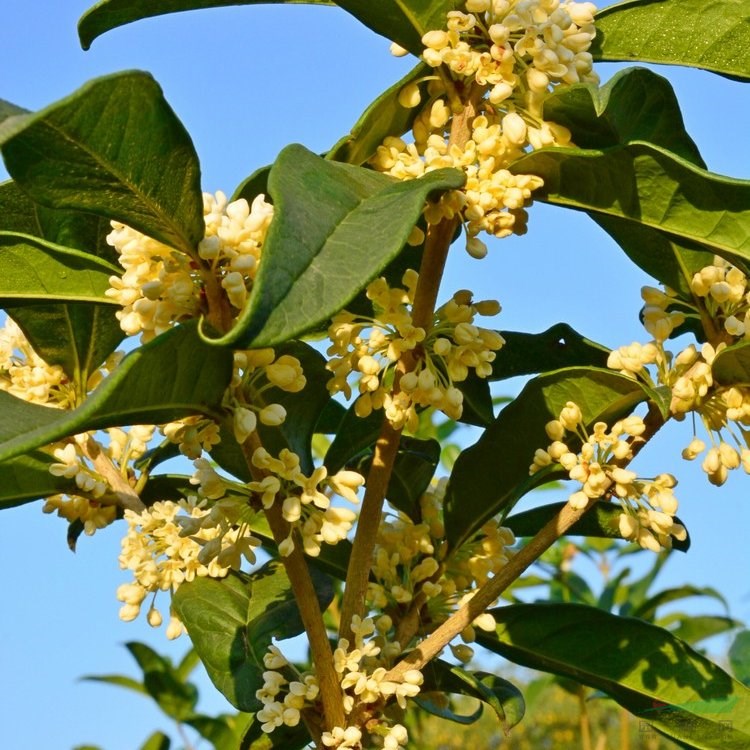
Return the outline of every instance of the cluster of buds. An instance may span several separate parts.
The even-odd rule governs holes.
[[[516,542],[513,533],[495,520],[488,521],[471,539],[447,556],[448,547],[443,519],[443,503],[447,480],[440,480],[432,485],[420,499],[421,522],[416,523],[404,514],[384,515],[378,530],[367,600],[372,609],[390,614],[378,621],[381,627],[389,626],[384,635],[395,638],[400,618],[417,599],[427,614],[421,619],[427,632],[437,627],[476,593],[478,589],[507,564],[513,553],[510,547]],[[464,644],[475,641],[475,627],[489,631],[494,631],[496,624],[491,614],[483,613],[460,634]],[[473,656],[473,650],[462,643],[451,647],[454,655],[462,661],[469,661]]]
[[[149,594],[156,595],[160,590],[173,592],[184,582],[199,577],[224,577],[231,568],[239,568],[240,558],[244,557],[251,563],[255,562],[254,548],[260,545],[260,541],[252,536],[247,525],[239,517],[243,506],[235,501],[215,503],[211,509],[206,507],[206,502],[193,496],[178,502],[160,501],[139,513],[126,509],[124,517],[129,529],[121,542],[120,567],[132,571],[133,582],[122,584],[117,591],[117,597],[123,604],[119,614],[122,620],[131,621],[140,615],[142,604]],[[162,615],[152,602],[147,613],[147,621],[155,628],[162,624]],[[167,629],[167,638],[177,638],[183,631],[181,623],[173,615]]]
[[[123,307],[116,313],[123,330],[129,335],[141,334],[141,341],[145,343],[179,322],[197,316],[201,307],[202,271],[214,274],[226,292],[229,301],[235,311],[241,311],[256,274],[264,240],[273,215],[273,207],[259,194],[250,206],[245,199],[230,202],[220,190],[214,196],[205,192],[203,208],[206,233],[198,248],[199,262],[121,223],[112,222],[113,229],[106,240],[117,251],[124,275],[110,277],[110,289],[105,293]]]
[[[383,277],[368,285],[367,296],[373,302],[374,318],[368,318],[343,311],[334,317],[329,328],[330,347],[327,352],[331,358],[327,366],[334,374],[328,385],[332,393],[342,392],[349,398],[352,392],[347,378],[353,373],[359,373],[356,413],[363,418],[381,407],[394,428],[417,429],[417,407],[434,407],[453,419],[461,418],[464,396],[454,384],[466,380],[471,369],[480,377],[491,375],[491,364],[504,341],[497,332],[474,325],[475,315],[496,315],[500,309],[499,303],[492,300],[473,302],[470,291],[460,291],[434,313],[432,324],[428,330],[413,325],[410,307],[413,303],[418,274],[408,269],[403,278],[404,288],[390,287]],[[412,353],[413,366],[398,380],[398,388],[393,388],[398,360],[407,352]]]
[[[348,508],[332,506],[331,495],[335,493],[354,505],[358,503],[357,491],[364,483],[364,477],[353,471],[343,470],[329,477],[324,466],[316,468],[308,478],[301,470],[299,455],[284,448],[276,459],[263,448],[257,448],[252,455],[252,464],[266,474],[262,480],[248,483],[247,488],[258,495],[264,509],[269,509],[276,503],[280,503],[283,518],[290,524],[289,536],[279,544],[279,554],[287,557],[295,547],[294,534],[299,533],[305,553],[311,556],[319,556],[322,543],[335,544],[345,538],[352,527],[356,514]]]
[[[233,414],[233,429],[236,441],[241,444],[256,430],[258,420],[266,426],[280,426],[286,418],[286,411],[282,405],[277,403],[265,404],[264,394],[274,387],[289,393],[296,393],[304,389],[306,381],[300,361],[295,357],[286,354],[278,357],[272,348],[234,352],[234,377],[227,392],[227,399]]]
[[[645,304],[642,315],[643,325],[654,339],[644,345],[636,342],[611,351],[607,365],[630,377],[639,378],[651,386],[659,385],[668,387],[671,393],[670,410],[675,419],[682,420],[687,413],[697,413],[710,439],[710,447],[706,451],[706,442],[695,435],[681,455],[687,460],[693,460],[705,452],[702,467],[711,483],[718,486],[726,481],[729,471],[742,467],[750,474],[750,451],[747,440],[747,427],[750,423],[750,389],[744,385],[723,385],[715,380],[712,368],[715,360],[727,346],[747,340],[746,322],[750,313],[750,294],[745,273],[716,255],[712,264],[696,272],[691,281],[692,301],[680,300],[673,290],[644,287],[641,294]],[[676,355],[665,349],[665,342],[689,317],[700,320],[716,344],[704,343],[699,347],[691,343]],[[653,377],[648,368],[652,364],[657,372]]]
[[[417,695],[424,678],[418,670],[409,670],[400,683],[384,679],[393,656],[399,655],[398,647],[388,643],[381,628],[372,619],[355,616],[352,621],[353,645],[345,638],[341,638],[334,653],[334,667],[340,679],[345,713],[350,715],[355,707],[381,708],[389,701],[394,699],[405,710],[407,699]],[[264,685],[255,695],[264,705],[257,715],[264,732],[270,733],[281,725],[296,726],[299,722],[304,709],[319,710],[316,700],[319,693],[319,686],[314,673],[299,673],[286,659],[276,646],[272,646],[263,659],[268,671],[263,673]],[[335,727],[323,733],[321,740],[325,747],[358,750],[363,747],[381,747],[387,750],[403,750],[408,740],[407,730],[401,724],[391,724],[381,712],[377,720],[369,720],[365,730],[357,726]]]
[[[400,105],[410,108],[421,107],[412,129],[413,143],[392,137],[385,140],[371,160],[374,167],[401,179],[412,179],[437,168],[452,167],[466,171],[467,185],[462,191],[453,191],[427,208],[426,217],[431,224],[459,214],[466,228],[468,252],[475,257],[484,257],[487,246],[476,236],[483,231],[498,237],[525,233],[527,217],[525,208],[543,180],[533,175],[513,175],[507,167],[531,148],[569,145],[571,134],[565,127],[543,120],[543,103],[556,85],[598,81],[588,49],[595,35],[593,4],[553,0],[468,0],[465,12],[449,11],[446,28],[429,31],[421,38],[425,48],[421,58],[439,74],[429,78],[427,101],[423,101],[418,82],[409,83],[399,94]],[[462,109],[455,99],[456,81],[462,90],[472,92],[471,99],[478,114],[469,124],[468,138],[462,138],[460,144],[449,139],[453,116]],[[391,50],[397,54],[403,51],[395,45]]]
[[[621,535],[647,549],[658,551],[662,548],[671,548],[673,538],[682,541],[688,536],[685,528],[673,520],[679,505],[672,491],[677,482],[671,474],[661,474],[652,479],[641,478],[621,465],[633,457],[632,447],[646,429],[640,416],[632,415],[615,423],[610,430],[605,422],[596,422],[590,435],[587,431],[579,405],[568,401],[557,419],[548,422],[545,429],[551,441],[546,450],[537,449],[529,474],[551,466],[564,469],[571,479],[581,484],[581,489],[571,494],[568,501],[573,508],[585,509],[591,501],[609,496],[617,499],[622,510],[619,520],[619,528]],[[570,438],[582,444],[579,452],[573,452],[568,445]]]

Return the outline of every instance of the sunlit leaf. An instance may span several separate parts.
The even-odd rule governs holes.
[[[518,664],[563,676],[603,691],[628,710],[666,735],[695,748],[741,750],[750,744],[750,690],[667,631],[635,618],[622,618],[584,604],[541,604],[511,605],[490,610],[497,622],[496,633],[477,630],[477,642]]]
[[[709,3],[699,0],[627,0],[598,11],[595,18],[597,35],[590,50],[595,60],[616,61],[640,61],[697,67],[742,79],[750,79],[750,25],[747,21],[750,16],[750,2],[746,0],[719,0]]]
[[[161,89],[151,76],[142,72],[125,72],[94,79],[69,96],[36,113],[9,118],[0,125],[0,145],[9,174],[37,202],[48,207],[73,209],[120,221],[185,253],[193,253],[205,232],[199,165],[191,139],[164,97]]]

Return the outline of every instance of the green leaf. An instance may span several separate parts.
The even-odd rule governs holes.
[[[172,663],[145,644],[137,642],[130,642],[125,645],[142,670],[144,677],[143,686],[164,713],[177,721],[181,721],[193,715],[199,692],[195,686],[180,679]]]
[[[28,113],[28,110],[3,99],[0,99],[0,123],[10,117]]]
[[[493,402],[489,382],[492,378],[481,378],[471,369],[467,378],[454,384],[461,392],[463,396],[462,414],[458,422],[486,428],[493,420],[494,416]]]
[[[40,451],[33,451],[25,455],[20,455],[0,463],[0,471],[3,480],[0,486],[0,510],[21,505],[33,501],[53,495],[70,492],[76,489],[75,480],[53,476],[49,471],[49,466],[54,460],[48,455]]]
[[[470,696],[481,701],[493,710],[501,723],[506,734],[522,719],[525,711],[525,704],[521,691],[512,683],[493,674],[485,672],[472,672],[461,667],[452,665],[440,659],[434,659],[425,675],[425,683],[422,687],[422,692],[438,691]],[[431,712],[460,723],[472,723],[481,716],[481,711],[469,717],[460,717],[452,712],[442,713],[435,707],[425,705],[425,701],[420,700],[419,704]]]
[[[64,411],[26,402],[0,391],[0,460],[4,461],[73,434],[113,426],[140,424],[159,424],[192,414],[206,414],[218,418],[224,392],[231,378],[233,357],[231,351],[206,346],[197,335],[195,325],[188,323],[166,332],[148,344],[130,353],[110,376],[104,380],[81,406],[71,411]]]
[[[169,737],[160,731],[156,731],[151,735],[141,747],[140,750],[170,750],[171,745],[171,741]]]
[[[8,180],[0,183],[0,231],[32,235],[36,237],[42,237],[41,229],[36,211],[37,206],[18,186],[14,181]]]
[[[745,749],[750,741],[750,691],[717,666],[666,631],[634,618],[623,618],[581,604],[522,604],[490,609],[497,622],[496,633],[477,632],[477,641],[483,646],[518,664],[559,675],[603,691],[624,707],[668,736],[696,748]]]
[[[501,512],[507,513],[522,496],[535,487],[559,476],[553,473],[539,472],[530,476],[528,470],[537,449],[546,447],[549,443],[544,427],[547,422],[557,417],[567,401],[574,401],[582,410],[586,424],[590,425],[597,421],[610,422],[627,414],[649,395],[637,381],[611,371],[594,368],[566,368],[541,375],[530,381],[515,400],[505,407],[476,443],[461,454],[452,471],[445,501],[445,518],[448,537],[453,548],[459,546],[490,518]]]
[[[534,196],[550,203],[588,212],[593,215],[619,218],[666,232],[678,242],[695,243],[705,249],[729,257],[750,258],[750,181],[735,180],[710,173],[662,149],[646,143],[632,143],[625,146],[598,151],[566,148],[545,149],[530,154],[514,162],[510,170],[516,173],[531,173],[543,177],[545,184]]]
[[[284,2],[288,3],[330,5],[335,5],[328,0],[101,0],[83,14],[78,25],[79,40],[84,50],[89,49],[94,39],[112,29],[146,18],[172,13],[193,10],[242,5],[250,5],[275,3],[280,4]]]
[[[264,245],[263,258],[248,304],[231,332],[213,342],[221,344],[239,343],[256,347],[273,345],[295,337],[326,321],[343,307],[399,253],[420,216],[427,197],[436,192],[462,186],[465,177],[457,170],[436,170],[417,180],[394,182],[391,178],[368,169],[326,161],[297,144],[283,149],[272,168],[269,177],[269,188],[275,207],[275,215]]]
[[[670,615],[666,618],[662,618],[655,623],[662,627],[666,627],[668,622],[670,632],[676,637],[689,644],[694,645],[706,639],[741,627],[742,623],[730,617],[678,614],[674,616]],[[733,670],[736,678],[748,684],[738,676],[736,670]],[[673,626],[676,621],[678,625]]]
[[[420,38],[429,30],[445,28],[447,13],[463,5],[463,0],[378,0],[377,4],[369,0],[337,0],[336,4],[350,13],[372,30],[388,39],[396,42],[417,56],[421,55],[424,48]]]
[[[575,536],[618,539],[622,537],[619,528],[619,518],[622,511],[618,504],[606,502],[599,502],[583,516],[566,532],[566,536]],[[509,527],[517,537],[526,537],[533,536],[565,506],[565,501],[546,505],[509,516],[503,521],[503,525]],[[673,539],[673,548],[682,551],[687,551],[691,545],[689,535],[684,541]]]
[[[367,417],[361,418],[356,415],[354,405],[348,408],[335,437],[328,449],[325,456],[324,463],[330,474],[335,473],[343,468],[355,457],[359,455],[375,444],[382,428],[384,416],[381,410],[374,411]]]
[[[566,126],[571,132],[573,141],[580,149],[603,149],[636,141],[645,141],[669,151],[700,167],[706,168],[697,147],[686,131],[678,102],[670,81],[645,68],[629,68],[616,73],[604,86],[584,83],[558,87],[544,102],[544,118]]]
[[[691,585],[684,585],[680,587],[670,588],[659,592],[646,600],[638,606],[629,611],[629,616],[636,617],[646,620],[651,621],[655,618],[657,609],[665,604],[694,596],[709,597],[713,598],[720,602],[727,611],[728,605],[724,597],[715,589],[711,587],[699,587]]]
[[[240,713],[235,715],[220,715],[216,717],[201,715],[195,715],[185,720],[185,724],[189,725],[199,733],[201,737],[209,741],[215,750],[238,750],[241,739],[254,720],[253,715]]]
[[[90,254],[51,243],[29,235],[0,232],[0,303],[3,307],[37,301],[55,301],[93,302],[110,305],[115,305],[104,293],[109,287],[109,277],[113,274],[119,274],[120,269]]]
[[[252,574],[231,573],[224,579],[199,578],[181,585],[173,597],[173,608],[186,627],[195,647],[213,683],[235,707],[242,711],[254,712],[260,706],[254,692],[263,686],[263,657],[273,639],[286,639],[302,633],[304,629],[289,581],[280,561],[271,561]],[[321,608],[325,610],[332,599],[333,591],[328,579],[311,569]]]
[[[736,636],[729,651],[729,661],[736,678],[746,685],[750,686],[750,631],[744,630]]]
[[[108,684],[128,689],[141,694],[148,695],[148,692],[144,684],[130,677],[122,675],[87,675],[79,678],[84,681],[97,682]]]
[[[746,21],[750,15],[750,3],[746,0],[718,0],[708,4],[702,0],[630,0],[605,8],[597,13],[595,19],[597,34],[590,50],[595,60],[612,61],[639,61],[696,67],[742,79],[750,79],[750,24]]]
[[[712,364],[712,375],[718,383],[725,386],[732,385],[741,385],[750,383],[750,342],[744,341],[722,350],[717,356]]]
[[[12,117],[0,125],[0,143],[8,172],[34,201],[49,207],[73,209],[120,221],[182,252],[192,254],[205,233],[199,165],[190,137],[164,98],[161,89],[151,76],[142,72],[124,72],[92,80],[68,97],[35,114]]]
[[[398,96],[404,87],[434,73],[433,69],[423,63],[419,64],[374,100],[363,113],[353,127],[350,133],[339,140],[326,155],[326,159],[357,165],[363,164],[369,159],[388,136],[398,137],[410,130],[420,111],[420,107],[406,108],[398,102]],[[425,101],[427,85],[425,81],[419,84],[421,98]]]
[[[290,727],[283,724],[275,729],[270,735],[262,730],[263,722],[256,720],[251,723],[239,746],[239,750],[301,750],[310,744],[310,736],[302,722],[295,727]]]
[[[506,343],[497,353],[489,380],[495,381],[522,375],[527,375],[574,366],[589,366],[605,367],[610,350],[583,337],[567,324],[559,322],[540,334],[533,334],[510,331],[499,331]]]

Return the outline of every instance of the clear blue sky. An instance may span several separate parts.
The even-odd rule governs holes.
[[[231,192],[242,179],[271,160],[289,142],[298,142],[322,152],[348,130],[367,103],[402,74],[410,63],[390,57],[387,43],[338,9],[297,6],[268,6],[195,12],[147,21],[114,31],[95,41],[90,52],[80,51],[74,26],[88,4],[85,0],[6,2],[0,26],[0,97],[34,110],[70,93],[92,77],[131,67],[152,71],[193,138],[202,163],[204,189]],[[144,699],[113,688],[76,681],[81,674],[133,672],[122,642],[143,640],[179,656],[188,644],[168,646],[160,634],[139,623],[120,623],[114,589],[126,578],[118,568],[119,525],[80,541],[76,556],[67,551],[64,522],[41,514],[39,503],[1,513],[0,577],[3,595],[0,620],[0,747],[9,750],[66,750],[84,741],[111,750],[134,750],[156,726],[171,729]],[[444,297],[457,288],[470,286],[479,298],[497,297],[505,308],[496,323],[499,328],[539,331],[564,318],[586,336],[613,347],[647,338],[638,322],[639,287],[650,281],[583,215],[536,205],[527,236],[494,243],[485,262],[471,261],[458,246],[451,255]],[[733,615],[750,622],[750,548],[745,537],[750,524],[750,478],[737,472],[723,489],[711,488],[698,467],[679,460],[679,450],[689,441],[688,424],[663,429],[636,465],[643,475],[670,470],[679,476],[680,513],[692,533],[693,549],[669,563],[663,584],[714,585],[729,598]],[[750,88],[700,71],[660,69],[674,83],[689,127],[712,171],[750,179],[750,154],[747,143]],[[204,705],[210,712],[224,704],[206,688]],[[599,72],[605,81],[617,68],[602,64]]]

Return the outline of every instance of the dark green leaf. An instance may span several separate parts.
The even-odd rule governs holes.
[[[493,403],[489,383],[490,378],[481,378],[471,369],[467,378],[463,381],[453,384],[463,393],[463,410],[459,422],[481,427],[485,427],[493,421],[494,417]]]
[[[272,561],[250,575],[231,572],[225,579],[198,578],[189,583],[182,584],[173,597],[173,607],[187,629],[192,641],[214,684],[237,709],[254,712],[260,705],[254,694],[263,684],[263,658],[273,638],[283,639],[295,636],[304,630],[289,581],[280,562]],[[311,570],[322,609],[327,608],[334,592],[327,578]]]
[[[619,517],[622,511],[616,503],[599,502],[566,532],[566,536],[577,536],[603,538],[622,538],[619,528]],[[558,502],[529,510],[507,517],[502,524],[512,529],[516,536],[521,537],[533,536],[567,504],[563,502]],[[687,551],[691,545],[689,535],[684,541],[673,539],[673,548],[682,551]]]
[[[399,94],[404,87],[429,75],[433,75],[432,69],[424,63],[420,63],[395,84],[389,88],[371,103],[356,123],[349,134],[336,143],[326,157],[332,160],[358,165],[365,163],[389,135],[399,137],[410,129],[420,111],[419,107],[405,108],[398,101]],[[423,101],[426,97],[427,82],[424,82],[419,86]]]
[[[88,305],[70,304],[66,305],[29,305],[13,307],[7,312],[15,320],[34,349],[48,364],[61,366],[70,380],[77,384],[77,392],[82,393],[86,391],[86,385],[90,377],[117,347],[125,336],[115,315],[116,307],[96,304]]]
[[[140,72],[126,72],[95,79],[68,97],[35,114],[10,118],[0,125],[0,141],[8,172],[35,201],[48,207],[73,209],[120,221],[185,253],[193,253],[205,232],[198,160],[189,136],[164,98],[160,88],[150,75]]]
[[[721,351],[716,357],[712,365],[712,375],[720,385],[744,385],[750,383],[750,342],[743,341]]]
[[[263,258],[248,304],[241,314],[235,328],[216,342],[222,344],[238,342],[256,347],[272,345],[291,339],[326,321],[343,307],[399,253],[421,214],[426,198],[432,193],[461,186],[465,177],[457,170],[435,170],[418,180],[395,182],[389,177],[363,168],[327,161],[298,145],[292,145],[283,150],[272,167],[269,177],[269,188],[275,207],[275,215],[264,245]]]
[[[302,723],[295,727],[289,727],[285,725],[276,728],[270,735],[262,730],[262,722],[256,720],[252,723],[243,737],[238,750],[301,750],[310,744],[310,736]]]
[[[650,589],[669,557],[670,552],[665,550],[657,554],[653,559],[651,567],[643,576],[627,586],[622,597],[622,604],[619,611],[620,615],[630,615],[633,609],[641,605],[648,597]],[[642,550],[637,547],[633,547],[638,553]]]
[[[29,111],[4,99],[0,99],[0,122],[1,122],[10,117],[28,113]]]
[[[439,658],[430,663],[430,668],[425,673],[425,683],[422,687],[422,692],[438,691],[470,696],[481,701],[492,709],[501,723],[505,734],[523,718],[525,706],[521,691],[510,682],[490,673],[469,671],[462,667],[449,664]],[[480,717],[481,711],[467,717],[458,716],[451,711],[440,713],[435,706],[425,705],[425,701],[420,700],[419,704],[431,712],[460,723],[472,723]]]
[[[78,26],[79,39],[83,49],[88,49],[95,38],[113,29],[146,18],[183,11],[241,5],[249,5],[287,2],[326,5],[334,5],[328,0],[100,0],[81,17]]]
[[[750,181],[735,180],[710,173],[660,148],[644,143],[633,143],[600,151],[563,148],[545,149],[530,154],[514,162],[510,171],[517,173],[533,173],[543,178],[545,184],[535,195],[541,199],[554,204],[585,211],[593,215],[624,219],[663,231],[679,242],[693,243],[707,250],[729,257],[750,258]]]
[[[744,630],[736,636],[729,651],[729,658],[732,669],[736,678],[746,685],[750,686],[750,631]]]
[[[634,618],[621,618],[593,607],[576,604],[522,604],[497,608],[491,611],[497,622],[496,633],[477,632],[477,641],[487,648],[519,664],[562,676],[603,691],[624,707],[668,736],[697,748],[744,749],[750,742],[750,691],[717,666],[666,631]]]
[[[615,420],[630,412],[640,402],[648,398],[645,389],[636,381],[611,371],[592,368],[568,368],[544,374],[530,381],[516,399],[503,409],[476,444],[465,450],[458,459],[451,474],[445,505],[447,533],[452,546],[459,546],[490,518],[501,512],[507,513],[526,492],[559,475],[542,472],[530,476],[528,470],[536,450],[547,446],[549,441],[544,428],[549,420],[556,419],[567,401],[574,401],[581,408],[586,423]]]
[[[183,722],[196,730],[202,737],[210,742],[214,750],[237,750],[240,742],[247,729],[255,719],[251,714],[240,713],[235,715],[222,715],[215,717],[200,715],[194,715]]]
[[[463,0],[378,0],[377,4],[369,0],[337,0],[336,4],[348,11],[369,28],[388,39],[395,41],[418,57],[423,51],[422,36],[429,30],[446,28],[446,13],[463,5]]]
[[[3,307],[37,301],[55,301],[93,302],[110,305],[115,304],[103,294],[109,287],[109,277],[113,274],[119,274],[120,269],[87,253],[58,245],[28,235],[0,232],[0,303]]]
[[[374,445],[382,428],[384,416],[381,410],[374,411],[366,418],[357,417],[353,404],[346,412],[336,435],[328,449],[324,461],[329,473],[335,473],[343,468],[354,458]]]
[[[53,476],[49,471],[49,466],[54,460],[48,455],[40,451],[33,451],[0,463],[0,475],[2,479],[0,486],[0,510],[16,506],[53,495],[70,492],[76,489],[75,480]]]
[[[499,331],[506,343],[497,353],[489,379],[495,381],[522,375],[536,374],[540,372],[576,366],[592,366],[605,367],[609,353],[608,349],[585,338],[565,323],[557,323],[542,333],[533,334],[511,331]]]
[[[32,235],[41,238],[42,234],[36,211],[37,205],[27,197],[14,181],[8,180],[0,184],[0,231]]]
[[[195,686],[180,679],[170,661],[157,653],[145,644],[137,642],[129,642],[126,646],[142,670],[144,677],[143,685],[145,689],[165,714],[178,721],[188,718],[193,714],[198,697],[198,691]]]
[[[544,118],[565,126],[571,131],[573,142],[581,149],[601,149],[637,141],[645,141],[665,149],[701,167],[706,167],[696,146],[685,130],[683,119],[676,96],[668,80],[645,68],[630,68],[617,72],[607,83],[600,87],[594,84],[579,84],[558,87],[544,103]]]
[[[193,323],[176,327],[128,355],[112,375],[105,379],[81,406],[71,411],[53,409],[26,402],[0,391],[0,459],[4,461],[73,434],[105,427],[138,424],[159,424],[192,414],[220,415],[220,406],[224,392],[232,376],[232,351],[207,346],[198,337]]]
[[[590,51],[596,60],[613,61],[640,61],[697,67],[742,79],[750,79],[750,3],[746,0],[718,0],[709,4],[702,0],[629,0],[598,11],[595,19],[597,34]]]
[[[268,180],[271,168],[270,165],[259,168],[243,181],[237,188],[231,197],[231,201],[235,201],[244,198],[251,206],[254,199],[259,195],[264,195],[266,201],[271,202],[271,197],[268,192]]]

